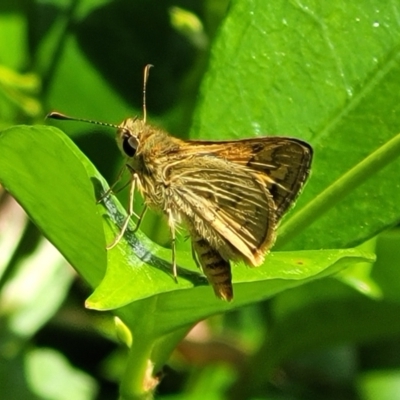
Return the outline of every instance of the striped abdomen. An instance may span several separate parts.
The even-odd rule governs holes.
[[[197,257],[197,260],[208,280],[213,287],[216,296],[224,300],[231,301],[233,297],[232,277],[230,265],[229,261],[223,259],[219,252],[212,248],[206,239],[198,237],[192,237],[192,245]]]

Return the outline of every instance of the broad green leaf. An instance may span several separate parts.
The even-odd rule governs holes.
[[[255,136],[268,134],[293,136],[307,140],[313,145],[315,152],[311,178],[293,211],[294,215],[324,190],[331,187],[341,177],[400,132],[400,92],[394,89],[400,85],[400,27],[396,19],[400,11],[400,3],[373,1],[348,3],[338,2],[325,3],[251,0],[232,2],[232,7],[212,51],[210,66],[202,86],[201,99],[194,121],[192,136],[210,139]],[[398,181],[400,162],[398,158],[377,173],[371,173],[370,178],[356,189],[352,188],[341,194],[340,202],[323,214],[299,236],[286,245],[285,249],[345,248],[359,244],[400,220],[400,209],[398,205],[400,186],[393,183]]]
[[[59,250],[64,256],[92,286],[96,286],[102,278],[105,271],[106,261],[105,240],[100,216],[97,210],[94,190],[90,180],[89,170],[94,176],[95,171],[86,158],[67,137],[54,128],[39,126],[20,126],[4,130],[0,136],[0,182],[15,197],[42,232]]]
[[[152,325],[151,331],[157,337],[193,323],[214,314],[234,309],[244,305],[271,297],[284,290],[298,286],[310,281],[328,276],[344,268],[365,261],[373,262],[373,255],[354,249],[344,250],[291,252],[285,253],[271,253],[267,262],[259,268],[253,270],[243,266],[238,266],[233,269],[235,297],[231,303],[224,302],[216,298],[209,286],[200,285],[188,288],[188,281],[181,285],[182,277],[176,285],[168,274],[158,280],[167,285],[166,278],[171,282],[168,291],[148,298],[138,299],[123,311],[130,326],[137,334],[145,326]],[[151,269],[147,268],[145,273],[137,272],[138,277],[134,285],[129,285],[129,281],[118,287],[107,276],[100,286],[87,301],[89,307],[97,309],[106,309],[120,307],[122,302],[131,301],[133,295],[148,291],[142,287],[143,278],[153,275],[155,267]],[[115,267],[110,265],[108,273],[112,274]],[[129,315],[125,315],[126,310],[136,310]],[[105,286],[108,279],[109,284]],[[128,275],[124,276],[129,279]]]
[[[160,300],[168,311],[168,301],[177,302],[171,309],[175,314],[180,304],[189,311],[188,318],[203,319],[209,312],[214,313],[271,297],[278,292],[297,285],[335,273],[345,266],[356,265],[362,261],[370,263],[375,260],[371,253],[356,249],[314,251],[280,252],[269,254],[264,264],[258,268],[250,268],[241,264],[232,266],[235,295],[235,299],[231,304],[227,304],[216,298],[211,288],[199,273],[189,253],[178,252],[178,265],[183,265],[178,271],[178,285],[174,282],[171,270],[170,251],[156,250],[150,242],[140,241],[128,232],[127,236],[128,242],[123,241],[117,248],[109,251],[108,268],[104,279],[96,290],[87,301],[87,307],[98,309],[115,309],[135,301],[165,292],[173,292],[173,298]],[[184,315],[181,311],[178,318],[185,320]]]

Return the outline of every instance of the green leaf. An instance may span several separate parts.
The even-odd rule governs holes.
[[[90,178],[102,179],[86,158],[66,136],[56,129],[42,126],[18,126],[2,131],[0,137],[0,181],[9,192],[15,197],[42,232],[59,250],[64,256],[93,287],[99,283],[105,273],[106,261],[105,241],[100,215],[97,209],[95,194]]]
[[[98,390],[95,380],[87,374],[73,367],[63,355],[51,349],[42,348],[31,350],[26,357],[26,362],[27,378],[33,392],[41,398],[45,398],[57,400],[65,400],[69,399],[84,400],[94,399]]]
[[[171,264],[164,260],[165,251],[156,248],[149,243],[145,247],[142,240],[139,244],[136,237],[128,233],[128,240],[109,252],[109,266],[104,279],[87,301],[87,307],[102,310],[115,309],[135,301],[166,292],[164,296],[158,300],[163,304],[163,312],[171,311],[178,317],[170,326],[167,322],[172,320],[170,316],[164,316],[168,331],[175,324],[179,325],[194,322],[209,315],[268,298],[282,290],[302,284],[309,280],[317,279],[333,274],[346,266],[355,265],[362,261],[372,263],[375,257],[370,253],[356,249],[314,251],[280,252],[269,254],[264,264],[259,268],[252,268],[242,265],[234,265],[233,269],[235,297],[233,303],[225,303],[215,297],[212,289],[198,273],[190,254],[178,251],[178,263],[184,266],[178,270],[178,285],[174,282],[171,271]],[[168,296],[168,292],[172,292],[173,296]],[[176,312],[182,307],[181,313]],[[149,263],[153,268],[148,268]]]
[[[231,310],[244,305],[271,297],[284,290],[298,286],[310,281],[331,275],[343,268],[364,261],[371,262],[375,259],[371,254],[353,249],[347,250],[307,251],[301,252],[271,253],[266,263],[258,269],[252,269],[242,266],[238,266],[233,270],[235,297],[232,303],[224,302],[216,298],[210,286],[198,286],[187,288],[189,282],[180,283],[184,280],[180,276],[178,286],[167,274],[159,279],[167,285],[166,279],[170,281],[170,287],[163,294],[160,290],[166,290],[161,286],[154,289],[160,294],[138,301],[141,293],[147,289],[142,289],[144,277],[153,275],[156,268],[137,270],[135,282],[128,282],[119,287],[111,282],[107,276],[118,272],[113,272],[115,265],[109,267],[105,280],[87,301],[89,307],[97,309],[110,309],[122,306],[121,300],[132,301],[132,296],[139,295],[131,305],[130,310],[134,311],[128,319],[131,323],[130,328],[139,333],[143,326],[152,325],[151,332],[157,337],[177,329],[194,323],[211,315],[225,311]],[[130,279],[126,275],[121,278]]]
[[[400,370],[388,370],[381,370],[366,372],[360,375],[358,379],[357,386],[358,392],[361,400],[373,400],[377,399],[384,400],[390,400],[396,398],[400,390]]]
[[[320,3],[252,0],[233,2],[229,15],[212,50],[210,66],[202,86],[201,99],[194,121],[192,136],[211,139],[253,136],[271,134],[293,136],[307,140],[313,145],[315,152],[311,178],[293,211],[293,216],[325,190],[329,190],[347,173],[383,145],[391,146],[390,141],[400,130],[400,92],[392,89],[400,85],[400,27],[396,19],[400,6],[375,0],[367,3]],[[381,171],[375,170],[358,182],[358,188],[349,185],[336,199],[336,207],[322,209],[318,220],[302,232],[306,225],[297,227],[296,233],[302,231],[301,235],[292,239],[285,249],[343,248],[358,245],[400,220],[400,209],[398,205],[400,186],[392,183],[397,182],[400,160],[388,158],[380,161],[387,164]]]

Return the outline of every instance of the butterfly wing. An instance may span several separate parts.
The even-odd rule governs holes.
[[[311,146],[307,143],[298,139],[283,137],[265,137],[259,138],[219,142],[193,141],[187,142],[193,145],[197,145],[193,149],[199,153],[208,154],[212,154],[232,162],[249,168],[255,171],[260,172],[268,190],[272,195],[276,208],[276,217],[278,221],[295,201],[310,173],[313,152]]]
[[[265,251],[272,245],[275,236],[276,220],[276,208],[272,196],[266,188],[263,180],[258,177],[259,173],[254,173],[250,168],[210,154],[200,154],[184,157],[179,161],[171,164],[165,174],[168,178],[169,188],[174,206],[183,215],[192,233],[209,241],[211,247],[219,251],[225,259],[235,259],[240,258],[252,265],[258,265],[262,262]]]

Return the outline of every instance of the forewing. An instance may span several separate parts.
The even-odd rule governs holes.
[[[309,175],[313,153],[311,146],[307,143],[297,139],[282,137],[266,137],[233,141],[216,142],[196,141],[190,141],[190,150],[199,154],[212,154],[239,165],[245,166],[256,171],[261,172],[260,177],[265,183],[266,187],[272,196],[276,207],[276,217],[278,221],[295,201]]]

